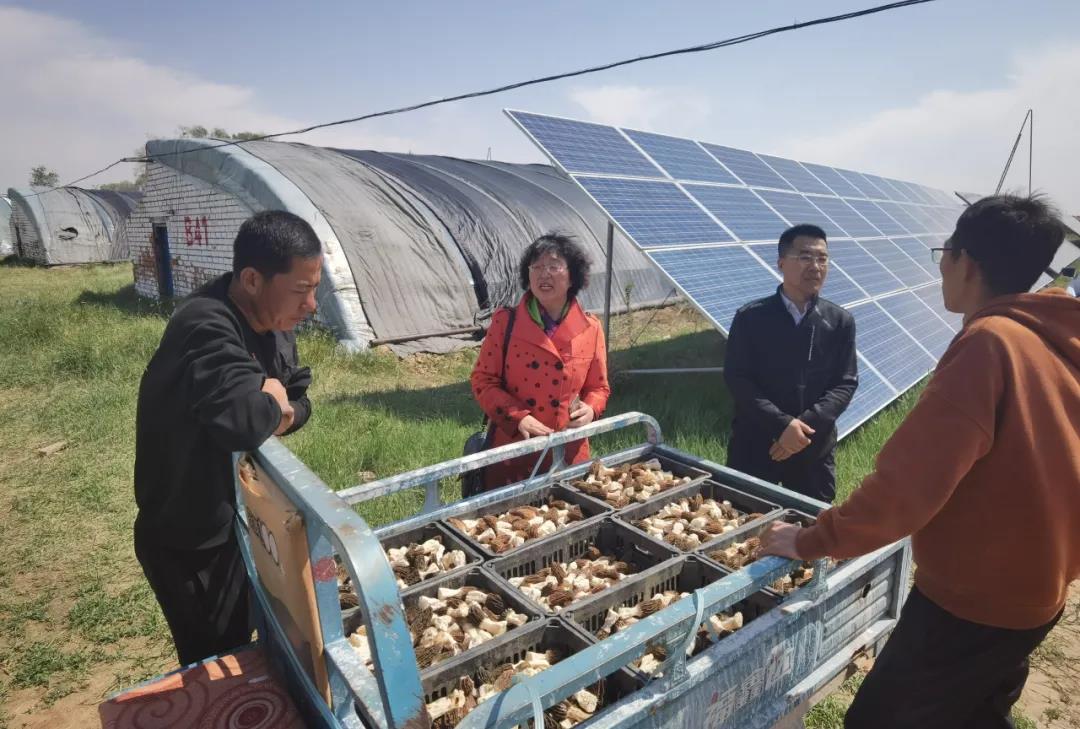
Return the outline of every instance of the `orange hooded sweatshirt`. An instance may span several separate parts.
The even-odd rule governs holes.
[[[859,556],[911,534],[916,568],[915,584],[928,598],[953,615],[977,623],[1012,629],[1028,629],[1048,623],[1064,605],[1069,583],[1080,575],[1080,301],[1059,290],[997,297],[973,314],[941,359],[921,399],[879,454],[875,469],[843,505],[822,512],[816,526],[800,531],[795,545],[803,558]]]

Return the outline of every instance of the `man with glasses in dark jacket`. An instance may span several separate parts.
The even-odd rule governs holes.
[[[773,295],[744,305],[733,319],[727,342],[724,377],[733,397],[735,412],[727,458],[727,466],[828,503],[835,497],[835,472],[836,420],[850,403],[858,384],[854,318],[845,310],[819,296],[828,273],[829,257],[825,232],[818,226],[803,223],[784,231],[778,242],[778,266],[784,280]]]

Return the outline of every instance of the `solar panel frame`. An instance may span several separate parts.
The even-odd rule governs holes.
[[[859,244],[876,259],[908,288],[913,288],[930,282],[934,279],[914,260],[889,238],[870,240],[859,240]]]
[[[931,285],[914,289],[913,292],[955,332],[959,332],[963,324],[963,319],[962,315],[950,312],[945,308],[944,303],[941,283],[937,282]]]
[[[696,142],[692,140],[649,132],[626,129],[625,133],[651,160],[672,178],[686,181],[740,184],[739,180],[718,161]]]
[[[845,179],[834,169],[825,165],[821,165],[804,162],[800,163],[826,185],[830,190],[832,195],[839,197],[863,197],[862,193],[849,182]]]
[[[898,203],[890,201],[879,201],[874,203],[910,234],[921,234],[935,232],[927,229],[910,216],[904,208]]]
[[[801,194],[775,190],[757,189],[754,193],[786,220],[791,225],[806,223],[816,224],[823,229],[828,239],[846,237],[847,233],[836,225],[826,214],[817,207],[805,196]]]
[[[559,156],[571,150],[569,165],[598,170],[570,175],[724,335],[737,308],[772,293],[781,280],[774,268],[775,240],[783,228],[798,222],[818,222],[829,235],[831,261],[822,296],[850,309],[862,321],[858,355],[863,382],[851,406],[838,423],[841,438],[921,378],[931,368],[948,332],[960,329],[959,316],[944,312],[936,268],[929,262],[929,247],[940,242],[950,216],[963,209],[946,192],[913,183],[660,134],[506,111],[559,168],[571,173]],[[540,123],[541,118],[563,129],[563,139],[583,130],[588,138],[552,151],[526,127],[530,124],[548,138],[561,138]]]
[[[723,221],[725,226],[735,237],[744,242],[777,240],[788,226],[785,220],[778,215],[750,189],[742,187],[715,186],[687,183],[682,186],[684,191],[694,199],[706,210],[718,219]]]
[[[913,336],[886,313],[876,300],[850,307],[849,311],[856,320],[856,328],[860,351],[866,359],[897,392],[905,391],[925,377],[933,368],[935,361],[921,346]]]
[[[909,201],[908,197],[895,188],[888,180],[881,176],[870,173],[861,173],[865,177],[879,189],[884,195],[883,199],[896,202],[905,202]]]
[[[752,152],[731,147],[701,142],[701,146],[720,162],[741,181],[751,187],[761,187],[788,190],[795,190],[792,186]]]
[[[836,422],[839,438],[845,437],[894,400],[899,394],[869,366],[860,353],[859,358],[859,383],[854,396],[848,407],[839,417]]]
[[[843,199],[826,197],[807,196],[807,199],[824,213],[841,229],[845,232],[845,237],[877,237],[883,234]]]
[[[830,259],[840,266],[843,271],[864,290],[873,297],[881,296],[905,288],[904,284],[864,248],[852,240],[837,240],[830,243]]]
[[[847,199],[846,202],[850,205],[884,235],[907,235],[910,233],[874,201],[854,199]]]
[[[898,236],[889,239],[902,250],[918,265],[927,273],[931,280],[940,280],[940,273],[937,266],[933,264],[929,247],[924,244],[921,239],[913,236]]]
[[[763,154],[756,155],[767,164],[797,191],[803,193],[831,194],[830,189],[797,161],[782,158]]]
[[[616,128],[590,122],[547,117],[526,112],[508,112],[524,131],[542,148],[558,156],[560,166],[569,173],[586,173],[648,177],[664,177],[659,169],[638,150]],[[566,134],[573,129],[574,135]]]
[[[719,247],[672,250],[654,249],[646,251],[646,255],[660,267],[680,292],[688,299],[695,302],[704,315],[726,336],[730,330],[731,321],[739,308],[749,302],[773,294],[780,282],[780,277],[745,246],[736,245]],[[725,277],[725,286],[714,285],[717,271],[722,271]],[[736,279],[737,286],[730,286],[732,276]]]
[[[573,177],[599,205],[608,212],[626,234],[644,248],[734,242],[730,234],[711,217],[674,182],[658,180],[642,180],[574,175]],[[641,194],[648,188],[649,194]]]
[[[875,185],[862,174],[854,171],[839,168],[835,168],[837,172],[853,186],[861,192],[863,197],[870,199],[885,199],[884,193]]]
[[[955,334],[935,312],[912,291],[904,291],[877,300],[883,309],[936,359],[940,359],[949,345]]]

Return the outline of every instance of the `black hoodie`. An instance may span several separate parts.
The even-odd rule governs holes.
[[[256,333],[227,295],[231,274],[225,274],[193,294],[176,309],[141,380],[136,416],[135,495],[139,510],[134,530],[139,538],[173,548],[193,549],[221,544],[229,537],[235,502],[231,453],[256,449],[274,433],[282,414],[273,396],[260,391],[267,377],[280,380],[296,413],[289,433],[303,426],[311,413],[306,391],[311,381],[310,369],[298,367],[295,337],[292,332]]]

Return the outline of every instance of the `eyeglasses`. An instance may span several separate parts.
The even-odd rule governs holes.
[[[826,268],[829,264],[829,255],[815,255],[804,253],[796,255],[789,255],[788,257],[796,259],[802,266],[808,266],[812,264],[816,264],[822,268]]]
[[[930,249],[931,255],[931,259],[934,264],[939,264],[943,259],[945,251],[953,250],[953,247],[936,247]]]
[[[539,274],[546,271],[549,275],[557,275],[567,271],[567,264],[563,262],[559,262],[555,263],[534,263],[527,266],[532,273]]]

